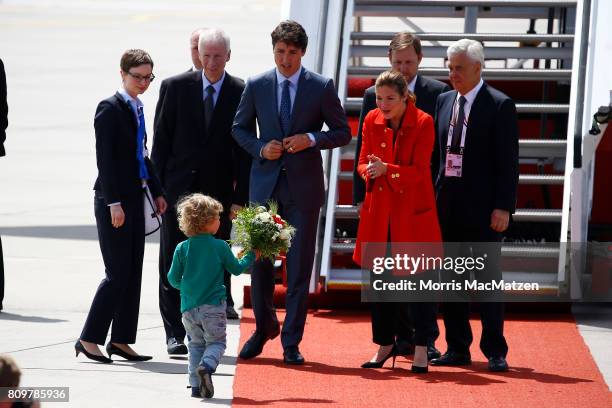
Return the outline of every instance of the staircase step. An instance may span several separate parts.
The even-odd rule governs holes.
[[[573,49],[570,47],[504,47],[488,46],[485,50],[485,58],[491,60],[522,59],[571,59],[573,54]],[[387,58],[388,54],[388,45],[350,45],[350,57],[372,57]],[[447,58],[447,46],[425,46],[427,58]]]
[[[359,17],[371,16],[380,17],[407,17],[411,18],[420,17],[465,18],[465,6],[478,7],[478,18],[547,19],[550,7],[576,7],[576,0],[562,1],[479,1],[469,0],[458,2],[454,0],[420,0],[404,1],[356,0],[354,8],[354,16]]]
[[[513,34],[491,33],[479,33],[475,34],[469,33],[429,33],[415,32],[414,34],[418,36],[421,41],[457,41],[464,38],[482,42],[523,42],[527,43],[542,42],[573,42],[575,36],[571,34]],[[364,41],[366,40],[390,42],[396,33],[394,32],[351,32],[351,40],[357,40]],[[423,46],[427,50],[427,44]]]
[[[571,70],[567,69],[490,69],[484,68],[482,75],[483,79],[488,80],[519,80],[523,81],[527,80],[538,81],[559,81],[570,80],[571,76]],[[389,66],[350,66],[348,69],[348,75],[353,76],[362,76],[374,78],[378,76],[381,72],[388,70]],[[448,80],[448,69],[444,68],[419,68],[419,74],[427,77]]]
[[[549,157],[560,158],[565,157],[566,153],[566,140],[560,139],[556,140],[548,139],[519,139],[519,157],[524,158],[551,158]],[[348,154],[349,158],[353,158],[356,145],[356,138],[354,137],[350,142],[350,143],[342,147],[343,154]],[[353,156],[350,155],[352,152]]]
[[[564,175],[542,175],[524,174],[520,174],[519,177],[519,184],[528,185],[563,185],[564,181]],[[339,181],[353,181],[353,171],[340,171],[339,174]]]
[[[559,247],[553,246],[548,246],[540,245],[536,246],[532,245],[517,245],[511,244],[502,246],[502,257],[525,258],[558,258],[559,254]],[[331,244],[332,252],[337,253],[348,254],[353,253],[355,246],[355,242],[335,242]]]
[[[562,213],[561,209],[517,209],[513,216],[513,220],[519,222],[560,222]],[[354,219],[358,218],[358,207],[350,205],[337,205],[335,211],[336,218],[343,219]]]
[[[517,103],[516,108],[518,113],[537,113],[535,114],[546,113],[563,114],[569,112],[569,104],[532,103]],[[363,99],[362,97],[347,97],[344,106],[346,113],[352,115],[359,115],[362,107]]]

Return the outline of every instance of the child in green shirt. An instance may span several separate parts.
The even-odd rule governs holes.
[[[188,372],[193,397],[202,397],[211,398],[214,393],[211,375],[215,371],[226,348],[226,315],[225,288],[223,282],[224,269],[236,276],[242,273],[256,260],[256,254],[250,251],[240,261],[234,256],[227,242],[213,237],[220,225],[220,214],[223,210],[222,205],[213,198],[200,194],[193,194],[181,199],[177,206],[179,228],[189,239],[178,244],[174,253],[172,264],[168,274],[168,281],[174,287],[180,290],[182,319],[188,336],[189,363]]]

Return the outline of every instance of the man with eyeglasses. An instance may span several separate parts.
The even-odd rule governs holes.
[[[231,55],[229,38],[221,29],[208,29],[200,34],[198,42],[199,58],[203,70],[189,71],[164,80],[161,85],[155,120],[152,158],[160,174],[160,178],[168,197],[169,207],[162,224],[159,263],[159,303],[166,334],[167,349],[169,354],[187,354],[187,348],[184,343],[185,331],[181,320],[180,305],[180,293],[168,283],[167,276],[177,244],[186,238],[178,228],[175,205],[179,197],[192,193],[202,193],[213,197],[222,203],[224,210],[217,238],[229,239],[231,220],[239,209],[248,201],[248,186],[251,157],[231,138],[231,126],[244,86],[243,81],[228,74],[224,69]],[[227,272],[224,283],[226,287],[227,318],[238,318],[232,301],[230,276]]]

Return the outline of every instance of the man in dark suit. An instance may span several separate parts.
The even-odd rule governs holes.
[[[0,157],[5,156],[5,152],[4,143],[6,139],[6,129],[8,126],[8,115],[7,94],[6,77],[3,63],[0,58]],[[3,255],[1,237],[0,240],[0,312],[3,308],[4,288],[4,274]]]
[[[159,267],[160,281],[160,309],[166,333],[168,352],[172,354],[187,354],[187,349],[183,342],[186,333],[181,321],[180,304],[180,293],[169,284],[167,277],[176,245],[186,239],[178,227],[175,204],[182,195],[198,192],[212,196],[223,204],[224,210],[217,238],[229,239],[231,220],[248,199],[248,179],[251,159],[247,153],[241,149],[231,136],[231,126],[244,86],[243,81],[228,74],[224,68],[231,55],[229,39],[222,30],[210,29],[201,34],[199,40],[199,50],[203,71],[191,71],[166,79],[161,85],[155,121],[155,129],[152,159],[160,173],[160,179],[167,193],[169,207],[162,223]],[[237,318],[230,292],[227,298],[228,317]],[[228,293],[230,288],[230,276],[226,272],[225,285]]]
[[[298,230],[287,255],[287,267],[288,287],[286,299],[286,314],[281,339],[284,350],[284,362],[288,364],[303,364],[304,360],[298,347],[303,335],[307,312],[307,298],[314,258],[319,209],[324,202],[324,178],[320,150],[336,148],[349,143],[351,136],[347,121],[332,80],[307,70],[301,66],[301,59],[306,50],[308,38],[302,26],[295,21],[282,21],[271,34],[276,68],[248,80],[234,121],[233,136],[252,157],[250,201],[263,204],[272,199],[278,203],[281,215]],[[274,282],[272,263],[268,261],[257,261],[251,276],[251,294],[257,329],[241,350],[239,357],[247,360],[260,354],[266,341],[279,335],[279,325],[273,304]],[[320,131],[324,123],[328,126],[329,131]],[[256,120],[259,127],[259,138],[255,130]]]
[[[412,33],[405,31],[395,33],[389,45],[388,56],[393,70],[401,72],[408,84],[408,89],[416,95],[416,106],[433,117],[435,109],[435,103],[439,94],[451,90],[447,84],[418,74],[418,68],[423,56],[420,39]],[[363,122],[366,116],[371,110],[376,108],[375,86],[372,86],[365,91],[360,115],[354,164],[353,181],[353,204],[358,205],[363,202],[365,195],[365,182],[358,172],[357,167],[361,146]],[[411,354],[413,349],[413,336],[414,330],[409,307],[400,303],[395,312],[396,332],[396,347],[399,354],[404,355]],[[439,335],[439,330],[436,321],[433,321],[431,331],[434,335],[428,345],[428,359],[440,357],[440,353],[435,347],[434,343]],[[437,174],[439,153],[434,146],[431,163],[433,180]]]
[[[440,164],[437,185],[437,203],[443,240],[450,243],[459,243],[454,255],[461,256],[477,256],[482,252],[482,245],[472,243],[499,243],[515,209],[518,174],[518,128],[515,104],[510,98],[482,81],[481,74],[484,63],[483,46],[478,42],[464,38],[451,45],[447,52],[449,60],[449,77],[454,89],[439,96],[436,104],[435,123],[440,152]],[[469,348],[472,341],[472,335],[469,322],[469,302],[443,304],[444,323],[446,330],[447,351],[441,358],[432,360],[432,365],[466,365],[472,363]],[[504,371],[509,368],[505,358],[508,348],[503,332],[503,303],[489,301],[480,303],[481,320],[483,328],[480,347],[489,361],[489,371]],[[500,247],[496,246],[495,251],[488,245],[486,275],[495,280],[501,279],[501,271],[499,267]]]

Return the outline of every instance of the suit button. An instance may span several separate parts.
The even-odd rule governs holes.
[[[383,187],[381,185],[379,188],[379,191],[383,191]]]
[[[395,174],[392,173],[391,176],[392,180],[393,179],[395,178]]]
[[[399,178],[400,176],[399,172],[398,174],[397,172],[395,175],[396,178]]]
[[[380,146],[383,148],[387,147],[386,146],[386,143],[384,142],[382,142]]]
[[[400,191],[400,194],[403,194],[403,189],[400,189],[399,193]]]
[[[195,174],[196,172],[196,170],[191,170],[191,174]]]

